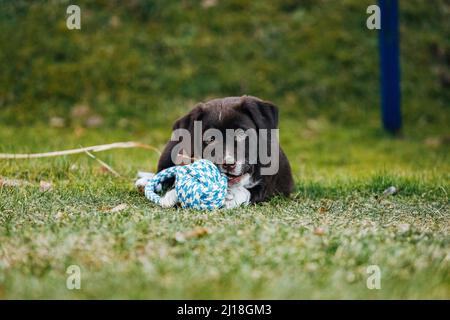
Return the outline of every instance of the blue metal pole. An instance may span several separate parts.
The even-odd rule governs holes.
[[[381,85],[382,120],[384,128],[390,132],[395,133],[399,131],[402,126],[400,104],[401,106],[400,81],[399,40],[398,5],[398,0],[379,0],[379,4],[381,15],[381,29],[379,33],[380,63]]]

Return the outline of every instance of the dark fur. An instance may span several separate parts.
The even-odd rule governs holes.
[[[258,98],[249,96],[231,97],[212,100],[206,103],[200,103],[185,116],[176,121],[173,126],[173,130],[180,128],[188,129],[193,137],[193,131],[194,121],[202,121],[203,125],[203,132],[209,128],[216,128],[223,132],[227,129],[236,129],[241,128],[245,130],[249,128],[260,129],[274,129],[278,127],[278,108],[271,103],[264,101]],[[249,190],[251,193],[251,202],[254,203],[265,201],[277,194],[287,196],[292,192],[294,184],[289,162],[282,149],[278,145],[279,151],[279,172],[271,176],[261,176],[260,172],[261,168],[261,164],[251,165],[247,165],[247,172],[251,173],[253,178],[261,182]],[[171,160],[171,150],[179,141],[169,141],[166,146],[160,158],[158,165],[158,172],[175,164]]]

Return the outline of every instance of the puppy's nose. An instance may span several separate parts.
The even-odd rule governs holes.
[[[226,163],[221,165],[223,169],[227,171],[228,172],[229,172],[235,169],[236,165],[235,163],[232,164]]]

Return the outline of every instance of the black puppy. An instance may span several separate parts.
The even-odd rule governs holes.
[[[293,191],[293,179],[289,162],[278,143],[277,137],[271,129],[278,129],[278,110],[276,106],[269,102],[250,96],[230,97],[220,99],[216,99],[197,105],[185,116],[177,120],[173,126],[173,130],[184,129],[188,131],[192,139],[190,143],[194,145],[195,134],[194,129],[195,121],[201,128],[201,132],[205,133],[210,129],[216,129],[226,137],[226,129],[232,129],[238,133],[234,136],[237,141],[241,138],[246,140],[245,156],[238,157],[236,147],[233,152],[228,152],[229,146],[222,142],[223,157],[215,157],[211,160],[218,165],[219,169],[230,178],[229,182],[236,185],[238,189],[234,189],[237,193],[250,191],[248,198],[253,203],[265,201],[276,195],[288,196]],[[173,149],[180,141],[168,141],[158,163],[158,172],[174,165]],[[217,143],[214,136],[210,137],[203,136],[200,145],[203,152],[212,144]],[[261,149],[264,145],[270,157],[270,162],[261,161]],[[267,135],[256,135],[256,141],[253,135],[251,140],[245,133],[250,129],[258,133],[263,132]],[[268,174],[264,174],[264,169],[272,166],[277,170]],[[257,153],[255,161],[251,161],[250,149]],[[233,207],[247,201],[238,201],[233,206],[229,204],[225,207]],[[190,156],[194,157],[195,149],[191,148]],[[249,143],[257,144],[253,150]],[[201,158],[208,158],[202,154]],[[275,167],[273,161],[277,161]],[[241,199],[246,197],[242,194]]]

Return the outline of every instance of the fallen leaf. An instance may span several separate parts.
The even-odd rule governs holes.
[[[103,166],[98,166],[96,169],[96,171],[100,174],[109,174],[111,173],[108,169]]]
[[[90,110],[89,106],[80,104],[82,105],[77,105],[72,108],[71,111],[71,117],[75,119],[78,119],[83,118],[89,115],[90,111]]]
[[[25,180],[16,179],[12,179],[4,178],[0,177],[0,187],[14,187],[29,186],[33,184]]]
[[[325,229],[321,227],[317,227],[315,228],[313,233],[316,235],[321,236],[325,234]]]
[[[199,238],[211,233],[211,232],[208,228],[202,227],[196,227],[195,229],[183,232],[177,232],[175,235],[175,240],[180,243],[185,242],[190,239]]]
[[[55,214],[55,218],[58,220],[59,220],[65,217],[65,213],[61,211],[59,211]]]
[[[50,126],[56,128],[61,128],[65,127],[65,119],[61,117],[51,117],[49,123]]]
[[[383,196],[387,196],[396,194],[398,191],[396,187],[394,186],[390,186],[390,187],[385,190],[384,189]]]
[[[323,206],[322,205],[319,209],[319,213],[324,213],[328,211],[328,208],[327,208]]]
[[[128,206],[128,205],[124,203],[123,203],[121,204],[120,204],[113,208],[107,211],[111,213],[116,213],[124,210],[129,207]]]
[[[450,135],[445,135],[447,136],[428,137],[430,138],[425,139],[424,144],[432,148],[437,148],[443,145],[448,145],[450,142]]]
[[[424,141],[425,145],[426,145],[430,147],[435,148],[439,147],[442,143],[439,137],[432,137],[428,138]]]
[[[40,183],[40,191],[42,192],[51,191],[53,187],[51,182],[49,182],[41,180]]]
[[[213,7],[217,5],[217,0],[203,0],[201,4],[203,8],[208,8]]]
[[[93,115],[89,117],[88,117],[85,122],[85,125],[90,128],[94,128],[99,127],[103,124],[104,121],[102,116],[98,115]]]
[[[406,223],[401,223],[403,224],[399,224],[398,223],[397,228],[400,233],[407,233],[410,229],[410,224]]]

